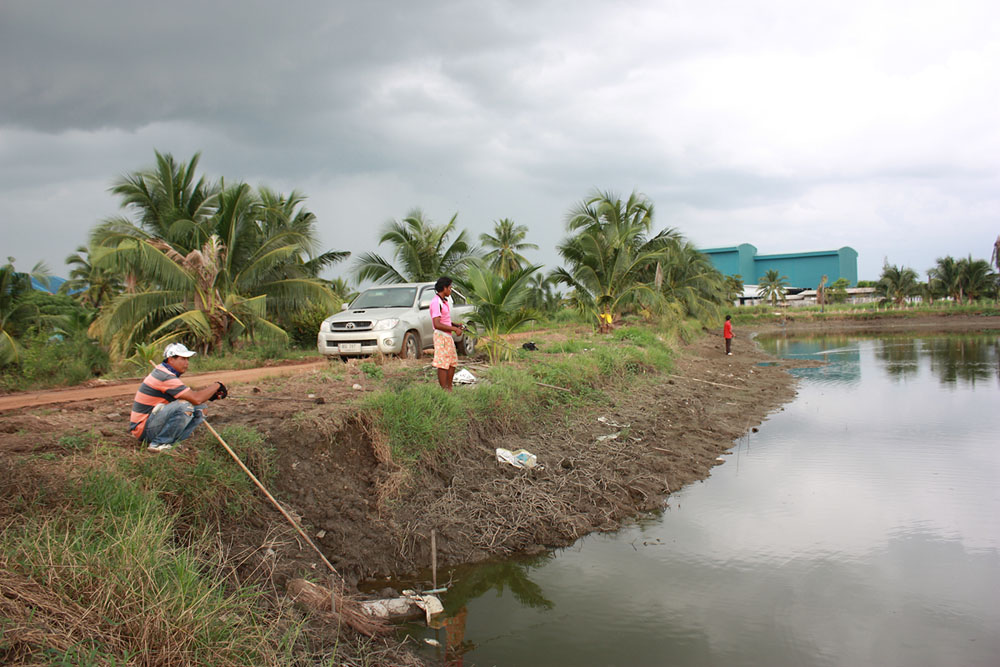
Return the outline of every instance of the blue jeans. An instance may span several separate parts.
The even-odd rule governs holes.
[[[193,431],[204,419],[202,408],[183,400],[176,400],[166,405],[148,418],[142,438],[149,444],[172,444],[187,439]]]

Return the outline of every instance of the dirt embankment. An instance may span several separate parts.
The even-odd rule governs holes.
[[[794,394],[792,380],[781,367],[758,367],[766,357],[747,341],[738,339],[733,357],[723,355],[719,339],[705,337],[682,351],[673,375],[637,391],[620,391],[598,410],[551,415],[531,433],[475,432],[454,434],[461,444],[450,458],[426,462],[420,476],[408,476],[390,461],[345,401],[359,392],[352,385],[373,386],[353,362],[341,376],[314,369],[296,376],[258,381],[231,387],[231,399],[210,405],[210,421],[217,427],[237,424],[251,426],[265,434],[279,452],[275,494],[298,514],[333,564],[351,579],[413,572],[429,564],[429,531],[436,528],[440,562],[446,565],[566,545],[590,531],[613,529],[631,516],[661,507],[665,496],[692,481],[704,478],[735,439]],[[91,433],[126,456],[148,456],[125,431],[130,397],[104,398],[0,412],[0,461],[38,467],[41,479],[57,485],[59,476],[72,474],[74,457],[88,457],[90,445],[66,447],[66,435]],[[317,558],[292,539],[273,539],[282,520],[276,511],[263,525],[226,526],[225,537],[240,551],[277,552],[276,583],[313,567]],[[537,455],[542,468],[524,472],[495,462],[494,448],[526,448]],[[428,391],[438,391],[428,373]],[[424,361],[390,363],[424,365]]]
[[[590,531],[614,529],[632,516],[661,507],[667,494],[704,477],[738,438],[795,395],[788,361],[771,367],[757,364],[772,360],[753,345],[746,329],[738,330],[733,356],[724,356],[719,336],[705,336],[682,350],[672,375],[613,394],[599,409],[551,414],[530,432],[456,432],[457,446],[449,457],[425,462],[420,476],[407,476],[385,456],[384,445],[370,435],[346,400],[374,385],[353,362],[337,374],[315,369],[292,377],[262,380],[253,385],[231,386],[231,399],[210,405],[210,419],[215,426],[248,425],[264,433],[278,451],[275,494],[298,515],[331,562],[350,579],[415,572],[429,564],[429,534],[436,529],[440,563],[460,563],[565,545]],[[79,457],[90,457],[92,445],[68,448],[65,435],[87,431],[128,457],[148,456],[125,431],[129,410],[129,398],[102,399],[0,412],[0,478],[17,465],[44,484],[57,485],[78,467]],[[269,557],[276,585],[319,566],[315,555],[289,535],[278,512],[256,525],[225,526],[222,537],[251,565]],[[525,448],[536,454],[542,468],[524,472],[495,462],[494,448]],[[877,331],[878,323],[867,321],[858,329],[827,320],[804,328],[795,323],[765,328],[774,331]],[[947,325],[970,330],[1000,328],[1000,318],[969,318],[963,327],[954,319]],[[888,322],[890,331],[931,330],[909,320]],[[438,391],[428,371],[427,391]],[[423,367],[427,361],[390,363]]]

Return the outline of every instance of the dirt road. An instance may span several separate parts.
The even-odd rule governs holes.
[[[51,404],[74,402],[96,399],[129,396],[134,394],[140,380],[138,378],[110,383],[104,385],[18,393],[0,397],[0,411]],[[292,375],[325,368],[330,362],[325,360],[240,370],[217,371],[208,373],[186,374],[183,379],[187,385],[196,387],[217,381],[227,383],[246,382],[258,380],[263,378]]]

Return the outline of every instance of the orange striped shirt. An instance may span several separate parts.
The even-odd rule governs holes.
[[[157,405],[172,402],[183,392],[188,391],[188,387],[181,381],[178,375],[163,363],[155,367],[153,371],[144,379],[135,395],[131,411],[129,431],[137,438],[141,438],[149,416]]]

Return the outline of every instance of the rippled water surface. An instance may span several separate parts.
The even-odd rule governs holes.
[[[795,372],[803,377],[797,399],[763,423],[759,431],[736,443],[726,463],[715,468],[711,477],[672,496],[665,513],[613,534],[589,536],[571,547],[531,562],[510,562],[463,571],[444,601],[451,617],[447,629],[423,631],[451,649],[425,649],[428,656],[455,665],[845,665],[1000,665],[1000,340],[995,335],[934,338],[819,338],[762,340],[765,348],[780,356],[822,359],[829,365]]]

